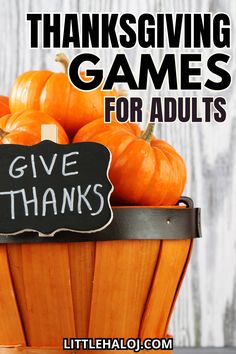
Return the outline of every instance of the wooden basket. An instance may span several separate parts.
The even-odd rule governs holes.
[[[14,243],[18,242],[27,242],[27,235],[1,237],[0,258],[0,353],[33,353],[37,354],[48,353],[62,354],[62,337],[123,338],[163,338],[168,336],[167,329],[173,309],[190,257],[193,240],[198,229],[196,213],[187,223],[171,216],[173,220],[165,219],[168,227],[168,223],[180,222],[182,229],[191,227],[193,235],[187,231],[182,240],[169,240],[149,239],[148,230],[146,240],[109,240],[111,228],[119,229],[116,208],[112,227],[106,229],[106,236],[103,241],[85,242],[58,242],[57,236],[40,239],[37,234],[31,233],[29,243]],[[141,230],[145,218],[128,222],[130,208],[123,208],[123,215],[128,215],[126,219],[121,217],[132,238],[132,223]],[[62,238],[74,241],[81,236],[63,232]],[[78,353],[74,349],[65,353]],[[154,227],[158,217],[153,218]],[[143,211],[150,214],[150,208]],[[172,351],[163,351],[164,354]],[[99,240],[99,232],[96,237]]]

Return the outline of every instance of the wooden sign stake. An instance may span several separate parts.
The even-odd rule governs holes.
[[[54,142],[57,143],[58,139],[58,129],[56,125],[54,124],[42,124],[41,127],[41,141],[45,140],[49,140]]]
[[[42,124],[41,127],[41,141],[45,140],[49,140],[54,142],[57,143],[58,139],[58,129],[56,125],[54,124]],[[55,235],[47,235],[40,233],[37,235],[40,237],[52,237]]]

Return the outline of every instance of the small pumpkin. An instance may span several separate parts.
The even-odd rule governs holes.
[[[80,142],[88,141],[100,143],[104,145],[111,151],[112,157],[110,172],[110,179],[114,186],[113,199],[113,204],[138,205],[151,205],[155,206],[176,204],[182,194],[186,180],[186,170],[184,162],[181,156],[176,152],[174,148],[164,141],[158,140],[152,135],[154,127],[154,124],[149,124],[146,130],[142,133],[138,125],[129,123],[120,124],[114,121],[109,124],[105,124],[101,118],[88,124],[79,130],[75,136],[73,142]]]
[[[0,117],[9,113],[10,113],[9,104],[9,98],[5,96],[0,96]]]
[[[58,122],[48,115],[42,112],[29,110],[23,111],[12,114],[8,114],[0,118],[0,144],[8,144],[31,145],[38,144],[41,140],[41,124],[53,124],[57,125],[58,131],[58,143],[63,144],[69,143],[69,140],[65,131]]]
[[[10,99],[10,108],[12,113],[26,109],[40,110],[55,118],[64,128],[70,136],[74,135],[80,127],[97,118],[103,117],[104,111],[104,96],[115,95],[115,91],[108,91],[104,92],[99,88],[92,91],[83,92],[75,88],[70,82],[67,74],[69,61],[64,54],[57,54],[56,61],[60,62],[63,66],[64,73],[54,73],[50,71],[33,71],[25,72],[16,79],[11,92]],[[81,73],[82,77],[85,74]]]

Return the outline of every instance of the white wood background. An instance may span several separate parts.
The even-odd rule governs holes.
[[[228,117],[226,122],[222,124],[159,124],[156,129],[156,135],[172,143],[185,159],[188,169],[188,179],[185,194],[192,196],[197,206],[202,206],[203,239],[196,242],[192,262],[179,298],[171,324],[171,330],[176,338],[176,344],[180,346],[236,346],[236,88],[235,84],[236,66],[235,20],[236,12],[236,0],[98,0],[0,0],[0,94],[8,94],[13,80],[17,75],[25,70],[47,68],[58,71],[58,67],[52,60],[57,50],[43,50],[39,49],[31,50],[29,46],[29,30],[28,25],[25,21],[25,13],[30,11],[41,12],[62,12],[71,11],[88,12],[111,11],[139,13],[144,12],[217,12],[221,11],[228,12],[232,19],[232,49],[231,72],[233,79],[231,88],[222,94],[228,99]],[[105,68],[111,64],[115,51],[109,50],[92,50],[101,57]],[[141,50],[137,48],[128,52],[129,57],[134,66],[136,63]],[[146,104],[150,96],[160,95],[151,88],[144,96]],[[157,63],[163,53],[156,49],[153,53]],[[73,57],[76,51],[70,50],[66,53]],[[161,95],[168,95],[167,90],[163,88]],[[208,56],[211,50],[203,55]]]

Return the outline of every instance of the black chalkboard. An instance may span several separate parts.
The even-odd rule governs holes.
[[[60,145],[50,141],[44,141],[34,146],[0,145],[0,234],[14,234],[32,230],[45,235],[53,235],[56,231],[67,230],[82,232],[93,232],[101,230],[110,224],[112,218],[112,210],[110,204],[110,196],[113,188],[108,176],[108,172],[111,158],[109,150],[105,146],[95,143],[79,143],[64,145]]]

